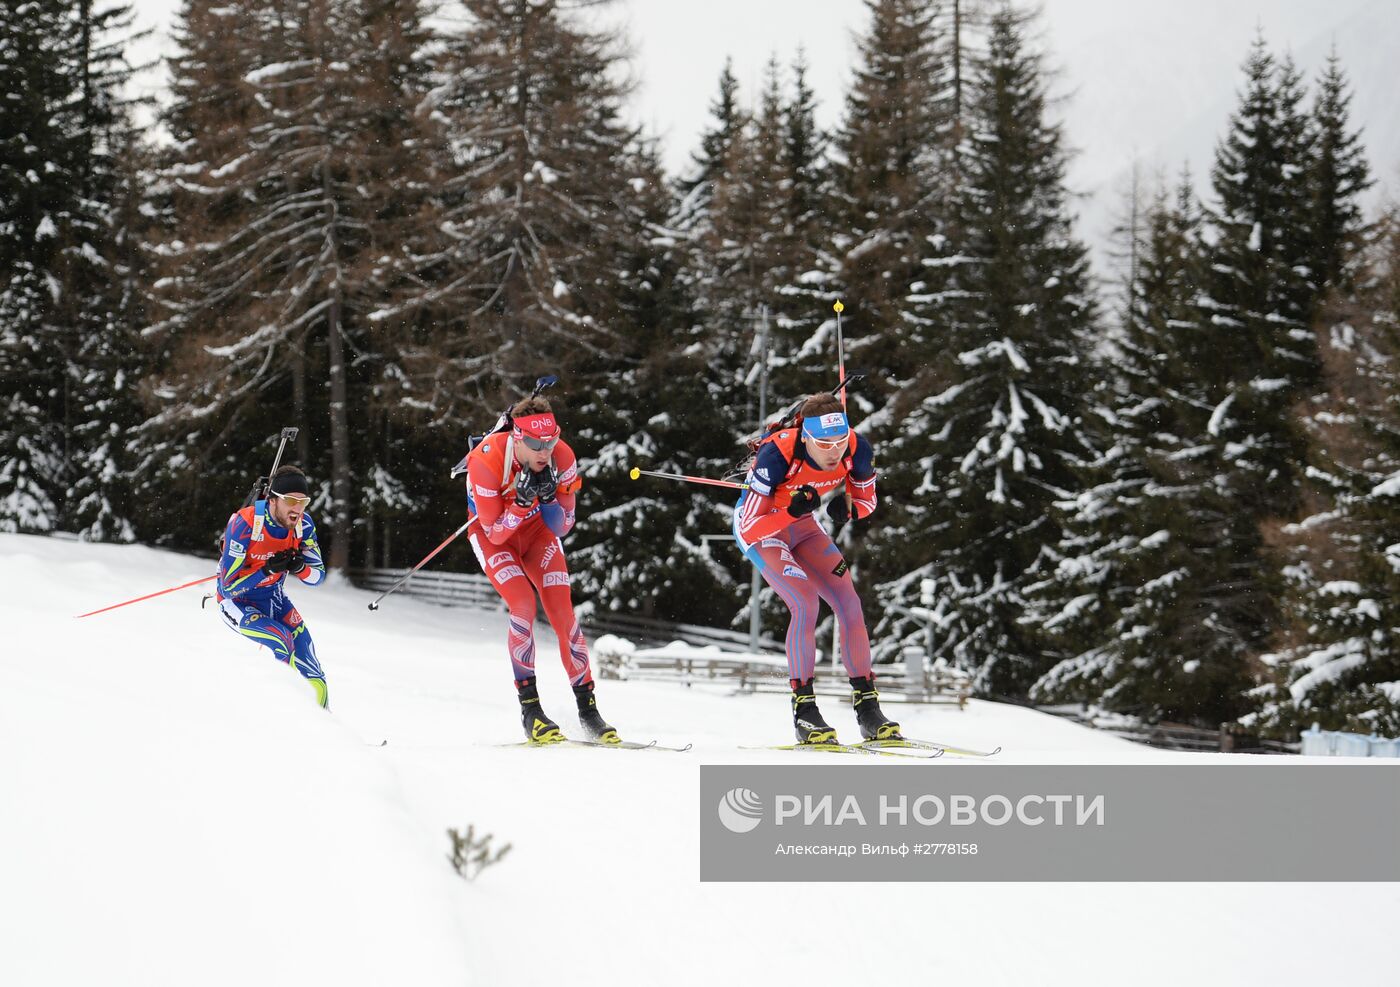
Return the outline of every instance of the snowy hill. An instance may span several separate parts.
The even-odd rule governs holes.
[[[332,713],[321,712],[297,675],[224,629],[195,588],[80,621],[73,614],[209,573],[212,561],[148,549],[0,534],[0,593],[6,625],[0,685],[0,985],[331,985],[755,983],[781,975],[837,985],[892,978],[901,983],[1308,983],[1319,977],[1355,984],[1387,984],[1400,891],[1394,885],[701,885],[698,880],[698,766],[704,763],[791,762],[791,755],[736,749],[787,739],[782,696],[731,696],[655,683],[600,683],[600,708],[633,736],[696,744],[689,754],[497,747],[518,738],[502,617],[394,598],[377,614],[365,610],[370,595],[339,584],[295,593],[328,674]],[[1155,752],[1024,709],[973,701],[967,709],[897,707],[908,732],[972,746],[1004,745],[1003,761],[1050,764],[1244,761],[1243,757]],[[469,885],[449,869],[445,830],[471,825],[514,845],[506,859]],[[573,724],[568,691],[546,632],[539,632],[544,705],[568,730]],[[1308,934],[1273,944],[1266,932],[1306,918]],[[977,770],[977,762],[945,760],[925,770]],[[831,720],[847,732],[850,712],[833,706]]]

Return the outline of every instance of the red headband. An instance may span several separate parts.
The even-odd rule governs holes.
[[[552,414],[533,414],[523,418],[515,418],[513,423],[516,433],[543,440],[552,438],[559,434],[560,430]]]

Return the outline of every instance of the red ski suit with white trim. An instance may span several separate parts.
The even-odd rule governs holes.
[[[574,451],[561,439],[556,445],[551,459],[558,479],[555,503],[521,508],[515,501],[515,481],[523,469],[514,457],[512,433],[502,432],[490,434],[468,455],[469,540],[481,567],[509,608],[508,645],[516,682],[536,675],[533,625],[537,611],[536,592],[559,643],[560,656],[572,686],[591,682],[588,650],[572,606],[569,574],[561,539],[574,525],[577,493],[581,486]]]

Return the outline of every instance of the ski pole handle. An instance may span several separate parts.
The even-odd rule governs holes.
[[[387,590],[368,605],[368,609],[376,611],[381,601],[389,595],[395,592],[425,565],[465,531],[470,524],[470,518],[465,522],[445,540]]]

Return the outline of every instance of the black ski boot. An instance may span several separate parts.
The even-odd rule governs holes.
[[[801,684],[793,680],[792,684],[793,690],[792,701],[795,731],[799,744],[814,744],[839,743],[835,729],[825,722],[816,704],[813,679]]]
[[[544,745],[562,742],[565,738],[557,725],[542,711],[535,677],[517,681],[518,697],[521,705],[522,723],[528,742],[533,745]]]
[[[594,692],[594,683],[590,682],[573,688],[577,703],[579,722],[584,731],[595,741],[607,744],[621,744],[621,739],[614,728],[605,722],[597,710]]]
[[[900,730],[900,725],[886,717],[879,706],[879,695],[875,688],[873,674],[867,678],[851,678],[850,682],[853,689],[852,701],[861,734],[864,740],[894,740],[903,739]]]

